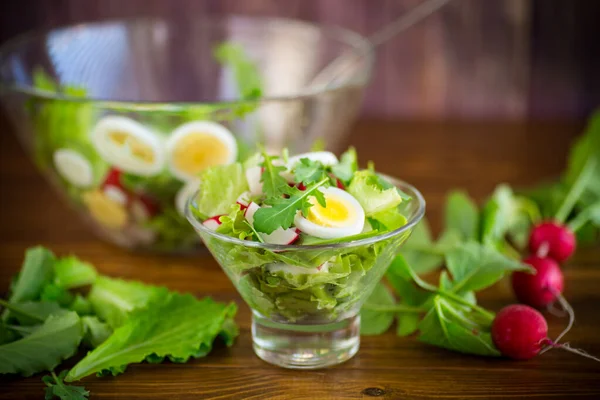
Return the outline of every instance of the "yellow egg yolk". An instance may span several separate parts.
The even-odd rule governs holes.
[[[194,175],[209,167],[217,165],[224,164],[228,158],[229,150],[227,146],[218,138],[212,135],[203,133],[193,133],[181,138],[177,143],[173,152],[172,161],[173,165],[177,170]]]
[[[90,192],[84,193],[82,197],[84,202],[88,208],[92,217],[100,224],[112,229],[118,229],[123,227],[127,222],[128,215],[124,206],[118,202],[110,198],[101,190],[95,190]]]
[[[354,214],[348,204],[341,199],[335,196],[326,196],[326,206],[324,207],[319,204],[316,198],[312,197],[310,201],[312,205],[309,210],[307,218],[310,221],[318,225],[325,227],[342,227],[347,226],[352,223],[353,218],[352,217]]]
[[[148,145],[144,143],[140,140],[129,134],[124,132],[115,131],[109,133],[109,137],[111,141],[117,144],[121,147],[128,147],[130,150],[132,155],[139,159],[144,161],[150,163],[154,162],[155,155],[153,149]]]

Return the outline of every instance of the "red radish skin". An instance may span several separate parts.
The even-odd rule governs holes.
[[[546,221],[541,223],[534,227],[530,235],[529,244],[530,252],[535,255],[550,257],[560,263],[568,259],[574,252],[576,248],[576,239],[574,234],[568,227],[558,223],[550,221]],[[543,254],[545,252],[548,254]]]
[[[557,262],[550,258],[544,258],[532,256],[522,261],[531,266],[536,270],[536,275],[520,271],[512,273],[512,284],[513,290],[518,300],[522,303],[538,308],[543,308],[555,302],[562,293],[564,288],[564,280],[562,272]]]
[[[106,176],[104,180],[103,185],[112,185],[117,187],[122,188],[121,179],[122,172],[117,169],[113,168],[111,168]]]
[[[219,215],[206,219],[202,224],[207,228],[214,231],[218,228],[219,224],[221,226],[220,217],[224,215]]]
[[[340,179],[336,178],[336,184],[339,189],[345,190],[345,186],[344,185],[341,181]]]
[[[491,330],[492,338],[495,345],[502,354],[507,357],[519,360],[527,360],[537,355],[548,342],[548,326],[546,320],[540,312],[531,307],[524,305],[511,305],[502,309],[496,316],[493,322]]]

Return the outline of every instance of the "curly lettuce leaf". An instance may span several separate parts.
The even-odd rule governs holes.
[[[230,206],[235,203],[238,197],[244,192],[248,190],[248,184],[241,163],[234,163],[228,165],[218,166],[207,169],[202,175],[201,180],[201,189],[196,199],[197,211],[206,218],[214,216],[228,213]]]
[[[11,292],[8,299],[9,303],[17,303],[27,301],[34,301],[40,298],[43,288],[53,280],[53,266],[55,261],[55,257],[53,253],[44,247],[38,246],[26,249],[24,261],[18,276],[11,287]],[[2,316],[5,321],[10,315],[10,311],[5,311]]]
[[[69,289],[90,285],[95,281],[97,274],[96,270],[92,264],[83,261],[72,255],[70,256],[61,258],[54,263],[54,282],[57,286]]]
[[[125,323],[114,331],[112,335],[71,369],[65,380],[69,382],[79,380],[94,373],[109,371],[114,374],[123,372],[128,364],[141,362],[149,358],[153,362],[162,361],[165,357],[174,362],[186,362],[191,358],[203,357],[210,352],[214,340],[223,331],[225,325],[227,334],[232,334],[230,319],[235,315],[236,307],[233,303],[228,305],[216,302],[208,298],[199,300],[190,294],[169,293],[166,297],[156,298],[145,308],[134,312]]]
[[[227,215],[221,216],[219,220],[221,223],[215,232],[244,240],[253,236],[254,232],[245,220],[243,212],[239,204],[234,204],[230,206],[230,211]]]
[[[67,312],[60,315],[50,315],[41,327],[22,339],[0,346],[0,374],[21,374],[25,376],[30,376],[38,372],[53,370],[64,360],[75,354],[83,336],[83,329],[79,316],[74,312]]]
[[[332,171],[334,175],[342,181],[344,185],[348,186],[355,174],[358,168],[357,154],[355,148],[351,147],[345,152],[341,155],[339,163],[332,166]]]
[[[346,190],[356,198],[363,208],[367,216],[372,216],[377,213],[396,207],[402,202],[402,198],[395,187],[386,188],[380,183],[380,179],[374,172],[367,170],[363,170],[355,173],[351,183]]]
[[[93,285],[88,298],[97,316],[108,323],[113,328],[117,328],[127,321],[130,314],[134,311],[141,308],[146,307],[149,302],[156,298],[165,297],[168,292],[167,288],[147,285],[134,281],[126,281],[118,279],[114,279],[100,276]]]
[[[93,349],[97,347],[105,341],[106,341],[113,331],[110,326],[106,323],[104,323],[94,316],[82,316],[81,319],[84,328],[84,332],[83,343],[88,347]]]

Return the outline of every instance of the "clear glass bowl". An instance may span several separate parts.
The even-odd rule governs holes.
[[[371,72],[372,54],[369,42],[360,35],[338,28],[320,26],[292,20],[230,16],[222,18],[192,18],[185,20],[143,19],[85,24],[17,38],[0,48],[1,103],[14,123],[18,137],[36,164],[63,196],[102,238],[126,248],[172,252],[190,251],[199,247],[199,240],[183,216],[186,198],[198,183],[193,182],[208,158],[212,157],[210,143],[205,141],[188,146],[180,140],[178,152],[169,144],[175,130],[183,124],[201,121],[213,123],[196,129],[229,130],[234,158],[241,159],[261,143],[274,152],[288,146],[291,153],[307,151],[315,140],[322,139],[328,149],[335,151],[340,139],[355,116]],[[330,85],[314,79],[333,59],[349,51],[361,53]],[[237,64],[217,62],[216,53],[223,43],[233,46]],[[257,97],[257,86],[263,94]]]
[[[194,216],[195,196],[190,198],[186,212],[187,218],[253,312],[252,330],[253,346],[256,354],[267,362],[287,368],[306,369],[316,369],[341,363],[352,357],[358,351],[360,340],[360,321],[359,310],[383,275],[398,251],[425,212],[425,202],[420,192],[411,185],[389,178],[387,179],[413,198],[403,204],[407,224],[396,230],[372,237],[345,243],[326,245],[276,245],[244,240],[220,234],[206,227]]]

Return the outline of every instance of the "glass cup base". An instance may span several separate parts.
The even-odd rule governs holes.
[[[252,328],[253,348],[258,357],[267,362],[281,367],[293,369],[319,369],[343,363],[354,356],[358,351],[360,344],[360,319],[359,315],[334,323],[314,325],[284,324],[272,321],[257,313],[253,313]]]

